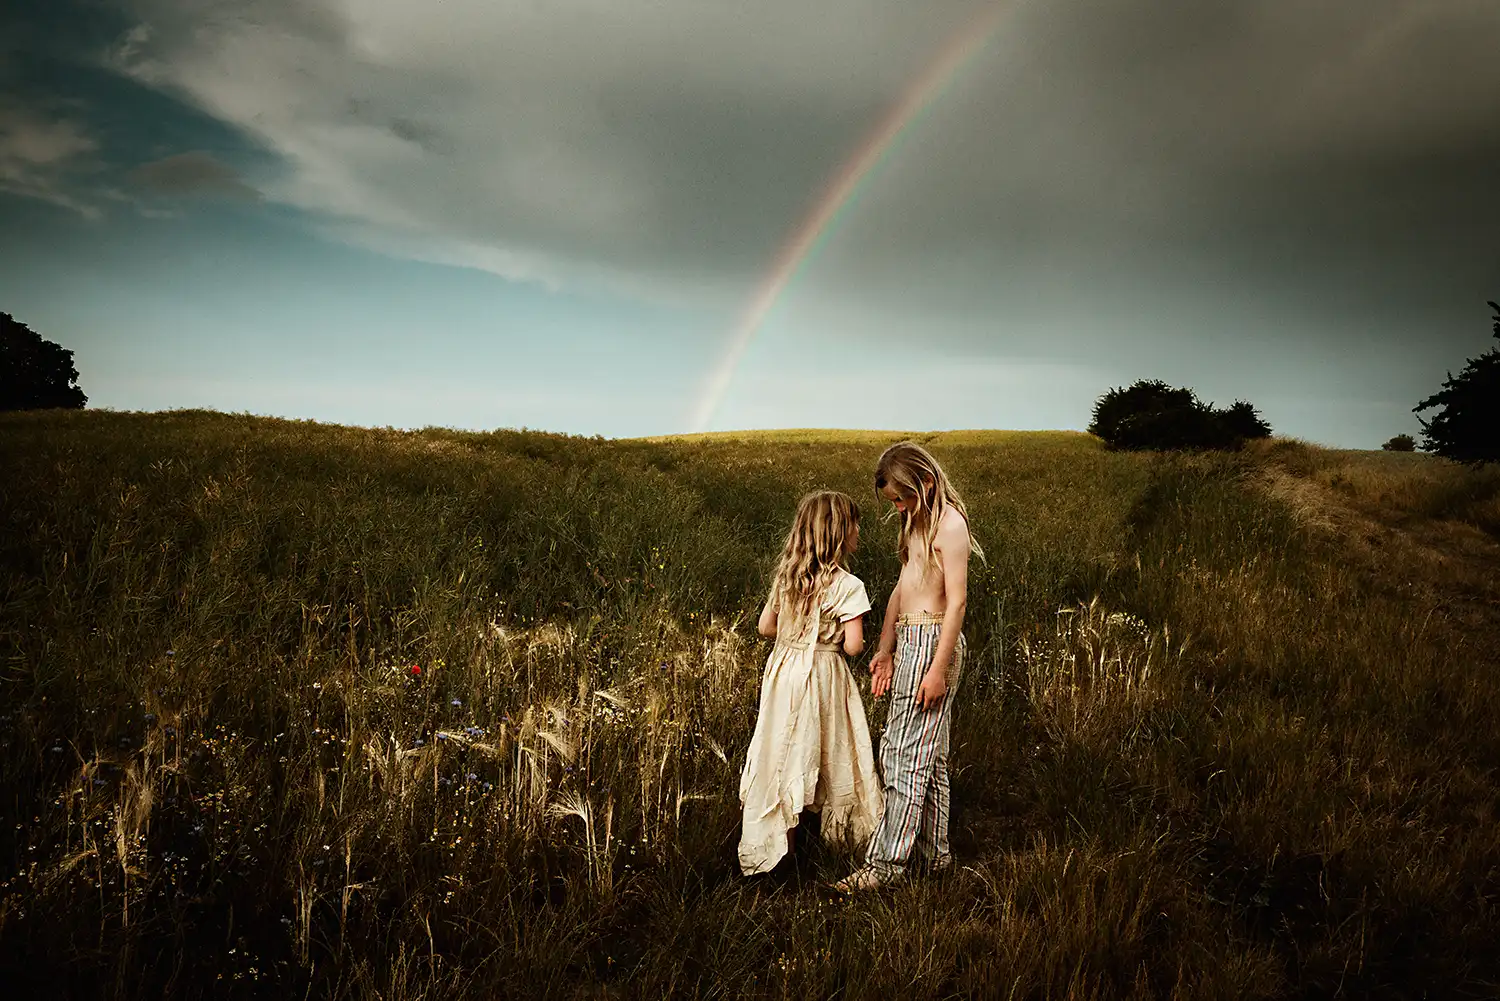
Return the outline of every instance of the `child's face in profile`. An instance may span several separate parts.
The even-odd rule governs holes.
[[[913,507],[913,499],[902,495],[893,484],[889,482],[881,488],[882,495],[893,504],[898,512],[905,514]]]
[[[846,538],[845,549],[845,554],[853,554],[857,548],[859,537],[859,523],[855,522],[852,526]]]
[[[892,503],[896,510],[904,515],[917,509],[917,498],[913,495],[903,495],[892,482],[887,482],[881,489],[881,494]],[[930,495],[933,488],[933,482],[924,476],[920,481],[924,495]]]

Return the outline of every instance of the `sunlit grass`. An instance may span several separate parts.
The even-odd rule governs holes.
[[[889,443],[905,438],[924,435],[918,432],[845,429],[826,429],[804,428],[800,429],[756,429],[693,433],[653,436],[634,440],[656,443],[725,442],[774,443],[860,444]]]
[[[928,445],[988,445],[1047,446],[1059,444],[1071,444],[1089,448],[1102,448],[1099,440],[1083,432],[1069,431],[1018,431],[987,429],[943,431],[919,431],[844,429],[758,429],[664,435],[628,440],[655,443],[726,443],[733,442],[758,444],[792,443],[883,446],[907,438]]]
[[[143,415],[88,412],[0,417],[0,682],[5,698],[0,730],[0,946],[7,979],[26,991],[91,996],[581,997],[742,996],[1297,997],[1382,993],[1482,996],[1500,977],[1500,795],[1493,620],[1481,619],[1495,478],[1421,456],[1331,452],[1281,441],[1241,456],[1159,457],[1112,453],[1080,433],[975,431],[920,435],[962,487],[988,560],[974,563],[954,735],[956,872],[846,903],[813,886],[855,861],[813,839],[786,874],[747,882],[736,872],[737,784],[767,646],[749,629],[796,498],[812,485],[847,490],[866,507],[857,570],[880,602],[896,576],[892,524],[879,516],[869,476],[881,448],[904,433],[792,431],[619,442],[532,433],[399,432],[196,412]],[[1425,552],[1393,569],[1372,555],[1368,524],[1391,534],[1377,552]]]

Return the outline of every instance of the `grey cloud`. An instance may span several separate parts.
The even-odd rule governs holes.
[[[99,144],[81,123],[40,110],[0,101],[0,192],[45,201],[76,212],[88,218],[97,218],[100,214],[98,207],[74,191],[74,180],[78,174],[90,172],[96,165],[92,157]]]
[[[399,138],[433,152],[443,152],[452,148],[450,144],[444,142],[441,133],[433,127],[418,120],[397,116],[390,120],[389,127],[391,132]]]
[[[807,296],[841,300],[861,311],[970,318],[976,337],[1069,323],[1106,341],[1127,314],[1142,326],[1215,322],[1217,302],[1247,328],[1260,315],[1323,322],[1351,303],[1346,328],[1399,337],[1395,321],[1440,298],[1459,299],[1492,267],[1500,210],[1486,180],[1500,174],[1500,63],[1487,46],[1500,32],[1500,7],[1487,0],[1202,0],[1188,5],[1160,0],[1036,0],[1015,4],[988,45],[903,136],[840,219]],[[791,2],[448,2],[436,8],[402,2],[142,0],[132,6],[150,30],[132,36],[129,71],[244,130],[284,159],[287,174],[265,194],[414,249],[521,277],[566,281],[603,272],[744,296],[832,175],[946,40],[985,6],[976,0]]]
[[[883,18],[870,17],[868,5],[841,0],[809,19],[802,5],[656,4],[444,4],[442,18],[404,4],[371,2],[334,16],[315,4],[253,3],[235,17],[204,17],[187,4],[139,4],[152,29],[129,65],[136,78],[187,96],[200,107],[239,126],[285,157],[289,176],[267,195],[332,216],[466,242],[532,247],[540,258],[675,278],[683,273],[739,279],[769,254],[841,158],[952,26],[977,6],[945,0]]]
[[[138,166],[128,174],[132,184],[159,194],[172,195],[217,195],[238,198],[259,199],[260,193],[241,179],[238,173],[206,151],[196,150],[173,155]]]

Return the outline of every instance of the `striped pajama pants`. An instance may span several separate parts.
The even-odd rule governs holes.
[[[917,703],[918,688],[936,653],[942,622],[941,614],[919,613],[899,616],[889,716],[880,743],[880,761],[884,792],[884,813],[867,850],[867,863],[884,877],[900,875],[912,858],[935,869],[951,864],[948,831],[950,792],[947,762],[953,701],[960,678],[966,646],[961,633],[947,675],[947,693],[935,709],[922,710]]]

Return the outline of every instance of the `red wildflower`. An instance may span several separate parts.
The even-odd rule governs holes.
[[[419,677],[423,671],[418,664],[412,664],[410,668],[410,674],[414,677]]]

